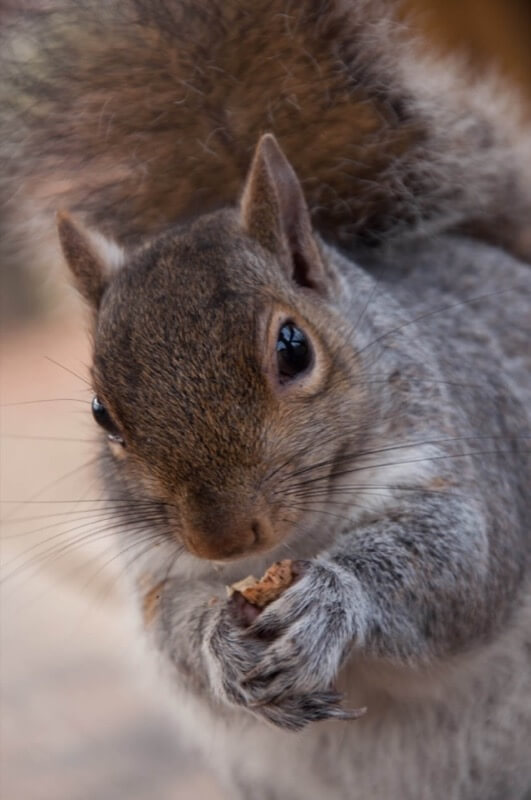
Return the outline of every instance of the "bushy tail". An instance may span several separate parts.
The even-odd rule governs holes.
[[[531,218],[531,145],[514,116],[515,101],[489,83],[471,85],[459,76],[454,63],[431,61],[392,18],[392,2],[377,0],[103,0],[99,2],[53,3],[6,26],[0,44],[0,154],[5,165],[0,186],[9,231],[27,232],[27,224],[50,231],[57,206],[81,212],[87,221],[127,243],[155,233],[169,223],[236,201],[259,134],[272,130],[300,176],[316,226],[326,234],[343,240],[353,235],[377,242],[395,235],[460,227],[497,238],[515,249]]]

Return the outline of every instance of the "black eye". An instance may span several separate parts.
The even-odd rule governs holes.
[[[294,377],[307,370],[313,361],[313,355],[311,346],[304,332],[291,322],[285,322],[280,329],[276,345],[278,371],[281,381],[285,381]]]
[[[106,408],[99,400],[97,396],[94,396],[92,403],[92,413],[95,420],[107,433],[110,440],[124,445],[124,441],[120,434],[116,425],[110,416]]]

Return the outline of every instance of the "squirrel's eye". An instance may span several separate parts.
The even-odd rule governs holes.
[[[120,434],[116,425],[110,416],[106,408],[99,400],[97,396],[94,396],[92,403],[92,413],[95,420],[107,433],[110,440],[124,445],[124,440]]]
[[[312,363],[313,359],[313,353],[309,340],[301,329],[291,322],[285,322],[279,330],[276,346],[278,372],[281,381],[286,381],[295,377],[301,373],[306,371]]]

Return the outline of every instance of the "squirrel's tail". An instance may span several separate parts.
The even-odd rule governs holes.
[[[301,179],[316,226],[327,235],[343,239],[353,235],[376,241],[408,231],[433,231],[457,227],[495,237],[516,248],[531,219],[531,145],[516,117],[517,99],[490,81],[472,84],[459,75],[455,62],[431,60],[392,17],[393,3],[388,0],[118,0],[72,3],[52,1],[5,26],[0,45],[0,154],[5,164],[0,189],[11,229],[42,219],[52,228],[52,211],[67,206],[123,242],[139,240],[173,222],[236,201],[259,135],[272,130]]]

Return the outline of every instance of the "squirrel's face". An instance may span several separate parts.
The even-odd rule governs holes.
[[[113,466],[109,478],[122,499],[152,504],[165,531],[196,556],[219,561],[273,548],[309,523],[325,502],[335,456],[352,440],[352,429],[363,403],[356,380],[356,355],[341,335],[343,324],[337,312],[337,279],[312,235],[296,177],[273,141],[267,136],[257,151],[239,212],[222,211],[166,235],[137,254],[113,274],[96,276],[94,247],[66,217],[59,223],[63,248],[85,294],[95,306],[93,380],[95,395],[92,407],[95,420],[106,433]],[[296,219],[288,229],[282,215],[283,192],[288,191]],[[316,490],[308,496],[307,484],[313,480]]]

